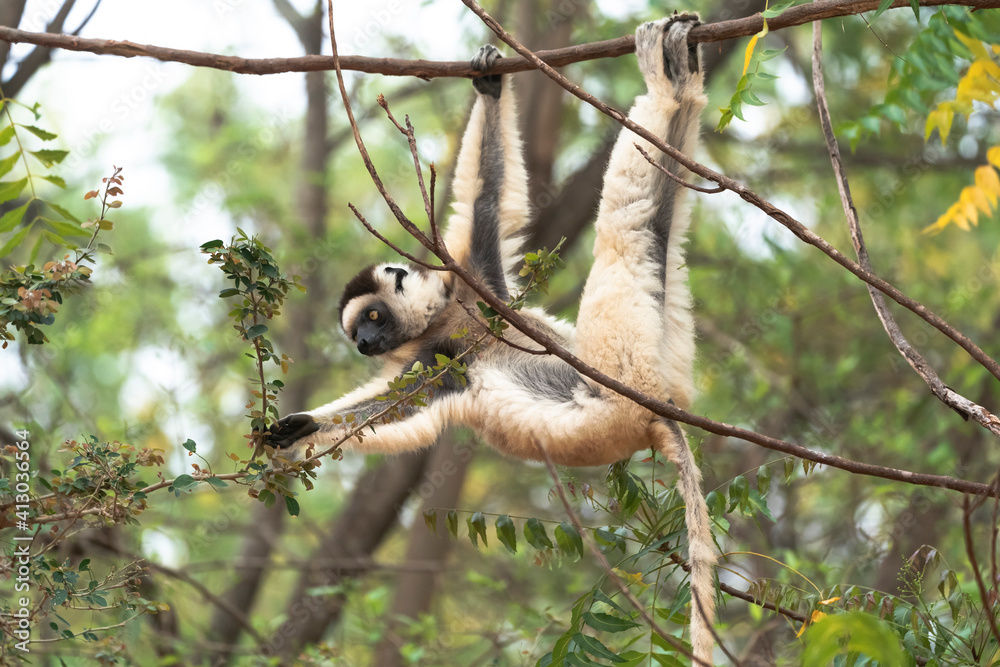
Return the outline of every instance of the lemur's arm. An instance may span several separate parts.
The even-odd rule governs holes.
[[[529,220],[527,176],[523,161],[513,96],[509,91],[510,76],[486,75],[472,80],[478,94],[462,143],[455,170],[454,181],[455,203],[445,236],[445,244],[459,263],[470,268],[495,293],[505,299],[508,295],[508,276],[517,259],[521,240],[519,235]],[[479,71],[488,70],[500,55],[493,46],[483,46],[472,60],[472,66]]]
[[[290,415],[277,422],[267,442],[278,449],[289,447],[301,439],[322,448],[332,445],[341,439],[350,430],[361,424],[368,418],[380,413],[394,403],[385,399],[390,390],[388,383],[396,376],[395,370],[381,374],[355,390],[326,405],[308,412]],[[431,445],[448,422],[448,397],[457,394],[460,388],[446,375],[443,386],[434,388],[434,400],[428,402],[427,407],[419,407],[408,401],[360,432],[360,438],[354,438],[344,443],[345,449],[363,443],[365,453],[397,454],[422,448]],[[419,384],[409,387],[411,391],[419,388]]]

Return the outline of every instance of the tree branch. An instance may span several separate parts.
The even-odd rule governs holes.
[[[867,288],[879,319],[891,341],[903,357],[928,386],[936,397],[957,412],[966,420],[970,417],[996,436],[1000,437],[1000,419],[989,411],[947,387],[935,371],[905,337],[888,308],[884,295],[869,284]],[[852,198],[849,184],[833,129],[826,98],[822,59],[822,40],[821,23],[815,22],[813,27],[812,77],[820,121],[829,155],[834,169],[841,201],[848,223],[852,240],[860,265],[865,271],[872,272],[870,258],[864,241],[857,211]]]
[[[105,39],[86,39],[68,35],[37,33],[0,26],[0,41],[30,43],[48,47],[126,57],[150,57],[166,62],[177,62],[239,73],[260,75],[296,71],[334,70],[333,57],[312,55],[300,57],[251,59]],[[353,56],[341,56],[341,69],[395,76],[413,76],[425,79],[441,77],[459,77],[470,78],[476,75],[467,61],[446,62]],[[825,0],[818,3],[793,7],[768,21],[769,30],[773,31],[818,20],[853,15],[878,8],[879,0]],[[538,56],[550,66],[559,67],[586,60],[619,56],[634,52],[634,36],[627,35],[615,39],[538,52]],[[754,16],[702,25],[691,30],[689,38],[692,42],[714,42],[752,35],[763,29],[763,19],[758,14]],[[919,0],[920,6],[960,5],[980,9],[1000,7],[1000,0]],[[493,69],[493,73],[507,73],[537,69],[536,65],[519,57],[500,58]],[[893,7],[909,7],[909,0],[895,0]]]

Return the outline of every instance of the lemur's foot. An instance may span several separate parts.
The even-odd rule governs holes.
[[[636,31],[636,48],[640,69],[651,91],[659,85],[679,87],[685,86],[700,70],[698,44],[689,44],[687,37],[691,29],[701,24],[699,16],[695,13],[676,13],[672,16],[640,25]]]
[[[502,87],[502,74],[488,74],[471,79],[475,90],[480,94],[499,99]],[[490,70],[501,56],[499,50],[491,45],[483,45],[470,62],[472,69],[478,72],[486,72]]]
[[[307,437],[320,429],[319,425],[308,413],[296,413],[282,418],[270,427],[270,433],[266,438],[265,443],[279,449],[289,448],[296,443],[299,439]]]

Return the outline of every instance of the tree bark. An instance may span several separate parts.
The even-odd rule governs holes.
[[[346,506],[324,537],[314,553],[317,558],[340,562],[355,560],[358,565],[304,571],[286,607],[286,620],[259,651],[266,656],[292,656],[304,646],[319,641],[329,625],[339,620],[347,597],[342,593],[312,595],[309,591],[317,587],[336,586],[348,579],[358,577],[367,572],[371,555],[397,521],[399,510],[420,478],[429,452],[423,451],[386,460],[366,472],[359,481]]]
[[[440,574],[430,567],[423,571],[403,571],[397,576],[395,592],[387,624],[387,631],[377,649],[374,664],[380,667],[406,667],[407,663],[399,652],[405,641],[400,632],[410,620],[418,619],[420,615],[429,612],[440,580]],[[449,432],[441,438],[429,457],[418,492],[423,499],[421,511],[437,508],[456,508],[468,467],[473,457],[473,449],[464,443],[456,442],[454,431]],[[404,562],[430,566],[435,563],[443,565],[452,549],[452,542],[443,521],[438,522],[436,533],[430,531],[419,517],[411,527]]]

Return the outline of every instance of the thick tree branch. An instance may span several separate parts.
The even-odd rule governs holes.
[[[884,295],[869,284],[868,290],[879,319],[892,342],[903,357],[928,386],[936,397],[960,414],[965,419],[971,418],[995,435],[1000,437],[1000,419],[984,408],[947,387],[935,371],[904,336],[888,307]],[[826,98],[822,59],[822,37],[821,24],[817,21],[813,26],[812,77],[819,116],[828,151],[836,177],[840,197],[860,266],[866,271],[872,272],[872,267],[861,229],[857,210],[853,201],[847,177],[834,133]]]
[[[150,57],[166,62],[176,62],[246,74],[267,74],[324,70],[333,70],[333,57],[312,55],[300,57],[251,59],[114,40],[86,39],[68,35],[34,33],[0,25],[0,41],[30,43],[48,47],[126,57]],[[475,75],[468,61],[446,62],[353,56],[341,56],[341,69],[397,76],[413,76],[425,79],[440,77],[459,77],[470,78]],[[876,9],[880,0],[825,0],[818,3],[793,7],[768,21],[769,30],[773,31],[814,21],[857,14]],[[619,56],[634,52],[634,39],[631,34],[614,39],[547,51],[540,51],[537,55],[550,66],[560,67],[580,61]],[[754,16],[698,26],[690,31],[689,39],[694,42],[714,42],[752,35],[762,30],[763,18]],[[1000,0],[919,0],[920,6],[961,5],[977,9],[1000,8]],[[537,65],[518,57],[511,57],[498,60],[493,72],[506,73],[536,69]],[[909,7],[909,0],[896,0],[892,7]]]
[[[692,172],[731,191],[787,228],[802,241],[814,246],[857,277],[876,288],[932,325],[964,349],[996,378],[1000,380],[1000,364],[965,335],[919,302],[907,296],[894,286],[852,261],[803,224],[744,185],[695,161],[630,119],[622,112],[604,103],[558,73],[515,39],[474,0],[462,0],[501,40],[531,62],[565,90],[617,121],[625,128],[640,136]],[[826,5],[826,3],[816,3],[813,7]]]

